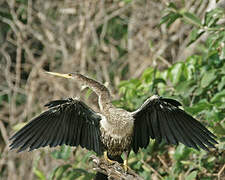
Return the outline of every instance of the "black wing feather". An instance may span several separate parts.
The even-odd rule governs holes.
[[[191,124],[188,124],[188,121],[183,121],[183,123],[185,127],[188,131],[190,134],[191,135],[195,137],[208,146],[212,148],[215,148],[215,146],[209,142],[212,138],[209,136],[203,131],[198,131],[200,130]],[[207,146],[206,149],[208,150]]]
[[[165,102],[166,102],[176,107],[182,106],[182,104],[176,100],[168,98],[159,98],[161,99]]]
[[[173,113],[169,114],[168,115],[168,120],[169,118],[172,125],[171,128],[172,130],[173,128],[173,132],[178,141],[179,142],[180,142],[186,145],[187,146],[195,148],[199,149],[198,148],[193,141],[188,138],[188,137],[187,135],[185,139],[186,132],[185,134],[185,128],[184,130],[183,126],[180,126],[175,117]]]
[[[199,150],[199,147],[205,150],[208,150],[208,147],[215,148],[214,144],[218,144],[215,139],[213,139],[217,137],[207,129],[199,122],[180,108],[181,104],[177,101],[172,99],[153,96],[145,101],[143,105],[136,111],[132,113],[134,120],[134,125],[133,142],[132,147],[135,153],[137,153],[139,148],[142,148],[147,146],[149,142],[149,138],[155,139],[160,142],[163,138],[168,144],[178,144],[179,141],[189,147],[192,147]],[[148,128],[146,131],[146,127]]]
[[[71,112],[69,118],[68,116],[69,120],[68,124],[70,125],[68,130],[67,139],[65,144],[68,145],[72,144],[73,135],[74,129],[75,122],[74,124],[73,121],[72,113]]]
[[[146,148],[149,142],[149,138],[145,138],[148,137],[149,137],[147,125],[146,127],[146,124],[143,124],[142,127],[142,139],[141,137],[143,147]]]
[[[147,126],[149,130],[149,135],[153,140],[155,138],[153,129],[150,117],[150,113],[148,113],[147,112],[145,121]]]
[[[18,134],[15,134],[15,138],[18,140],[14,142],[16,143],[9,145],[13,148],[17,148],[24,144],[24,142],[26,143],[38,133],[38,128],[35,129],[33,126],[30,126],[33,123],[30,123],[27,125],[31,127],[29,128],[31,129],[27,129],[26,127],[25,125],[25,130],[26,128],[27,130],[28,131],[24,131],[20,132],[19,130]],[[34,124],[40,119],[38,118],[34,120]],[[39,124],[44,125],[45,121],[44,120]],[[49,115],[47,114],[46,114],[47,116]],[[28,143],[31,144],[31,142]],[[20,137],[25,137],[23,138]]]
[[[58,134],[62,133],[60,132],[61,128],[61,121],[57,121],[53,124],[55,124],[55,126],[56,127],[52,128],[51,136],[49,141],[49,145],[50,147],[54,147],[58,145],[57,144],[58,139],[57,138]],[[59,117],[60,120],[62,118],[62,114],[60,114]]]
[[[183,122],[179,122],[182,120],[180,119],[178,119],[177,114],[174,112],[172,112],[173,117],[173,121],[176,125],[177,129],[179,130],[181,139],[180,142],[184,144],[189,147],[196,147],[197,145],[195,136],[191,136],[190,132],[184,127]],[[174,131],[176,130],[175,128]]]
[[[93,149],[94,148],[93,145],[94,142],[91,141],[90,137],[93,137],[92,129],[93,131],[92,126],[89,126],[89,132],[88,130],[89,134],[89,137],[88,135],[90,144],[90,149]]]
[[[168,145],[170,143],[174,144],[174,138],[172,134],[169,129],[169,125],[167,123],[167,119],[164,114],[164,112],[158,112],[158,119],[160,122],[160,129],[162,136],[165,140]]]
[[[161,140],[160,125],[159,123],[161,122],[158,120],[157,111],[154,107],[153,109],[153,113],[151,119],[152,117],[151,121],[153,126],[154,135],[157,142],[158,141],[160,144]]]
[[[26,140],[28,141],[21,141],[26,143],[23,143],[23,146],[20,147],[19,152],[23,151],[33,144],[34,143],[38,144],[37,143],[41,144],[37,141],[39,140],[38,137],[40,137],[41,134],[43,138],[44,137],[46,136],[46,132],[50,127],[49,122],[46,126],[46,129],[44,129],[41,131],[38,130],[41,128],[33,129],[35,130],[31,133],[27,133],[27,136],[30,138]]]
[[[59,145],[65,144],[66,135],[67,131],[67,127],[70,125],[67,123],[68,121],[67,117],[68,118],[67,116],[69,115],[65,114],[64,115],[62,125],[62,129],[61,130],[62,134],[60,134],[61,137],[59,138],[61,138],[59,142]]]
[[[20,148],[17,151],[20,152],[29,149],[29,151],[42,147],[48,146],[53,147],[64,144],[72,146],[81,146],[94,151],[98,154],[102,154],[102,148],[101,144],[100,137],[99,121],[101,120],[101,116],[100,116],[86,105],[82,102],[71,98],[66,100],[60,100],[52,101],[45,105],[50,109],[42,113],[37,117],[36,117],[24,127],[12,136],[10,139],[12,142],[10,145],[10,149]]]

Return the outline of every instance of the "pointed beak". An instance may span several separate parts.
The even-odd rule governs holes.
[[[65,78],[70,79],[72,78],[72,74],[63,74],[55,72],[47,72],[45,73],[50,74],[56,76]]]

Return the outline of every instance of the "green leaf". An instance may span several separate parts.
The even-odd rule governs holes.
[[[185,109],[190,113],[194,115],[206,110],[211,110],[213,106],[213,105],[209,103],[206,99],[202,99],[202,100],[195,104],[191,107],[186,107]]]
[[[205,114],[205,119],[209,121],[210,123],[210,121],[213,122],[213,123],[218,122],[222,119],[224,118],[220,116],[222,115],[221,111],[220,113],[218,109],[214,107],[212,111],[206,111]]]
[[[217,68],[221,67],[221,65],[222,61],[221,61],[217,50],[214,50],[210,52],[208,56],[208,59],[209,65],[213,66]]]
[[[133,1],[131,0],[122,0],[126,3],[131,3]]]
[[[154,74],[154,68],[150,67],[151,68],[147,68],[143,73],[141,77],[141,80],[145,81],[145,83],[147,83],[152,82]]]
[[[33,169],[35,170],[33,170],[35,175],[40,179],[38,180],[46,180],[46,178],[44,174],[42,173],[44,172],[42,172],[36,168]]]
[[[214,69],[212,70],[211,70],[204,74],[201,80],[201,86],[202,88],[206,88],[208,86],[217,78],[216,74],[216,70]]]
[[[50,180],[54,180],[54,179],[58,180],[62,179],[63,174],[65,171],[71,167],[73,166],[69,164],[65,164],[67,165],[63,165],[58,167],[53,170],[53,171],[50,175]]]
[[[193,56],[188,57],[186,61],[186,65],[189,66],[191,65],[192,66],[195,68],[197,68],[201,66],[202,64],[202,58],[203,60],[202,56],[196,55],[191,55]]]
[[[171,68],[169,73],[169,77],[170,77],[172,83],[175,85],[181,80],[183,72],[184,72],[184,64],[181,62],[174,64]]]
[[[94,179],[95,174],[93,177],[93,174],[92,174],[85,170],[80,168],[74,168],[76,169],[72,169],[72,173],[71,171],[68,176],[65,176],[65,180],[70,180],[79,179],[77,178],[83,176],[85,177],[81,179],[86,180]]]
[[[172,176],[172,175],[165,177],[165,180],[175,180],[177,178],[173,177]]]
[[[175,22],[178,18],[183,17],[178,13],[175,13],[171,14],[171,15],[167,23],[166,27],[169,28],[171,24]]]
[[[144,164],[143,166],[142,166],[145,171],[141,172],[140,175],[145,179],[151,179],[151,172],[150,174],[149,169],[147,166],[146,168]]]
[[[197,88],[194,92],[195,97],[196,96],[200,96],[204,91],[204,89],[202,88]]]
[[[82,174],[81,173],[73,172],[73,171],[69,173],[65,178],[65,180],[74,180],[81,176]]]
[[[60,150],[56,150],[51,153],[52,156],[56,159],[61,159],[66,160],[70,157],[71,151],[71,147],[69,146],[64,145],[60,147]]]
[[[156,78],[155,80],[154,78],[154,83],[155,85],[161,83],[166,84],[166,81],[164,79],[160,78]]]
[[[161,25],[167,22],[168,20],[169,22],[170,17],[172,13],[173,12],[171,12],[167,14],[160,19],[159,25]]]
[[[202,57],[200,56],[195,55],[188,57],[186,61],[185,62],[186,69],[187,73],[187,80],[196,80],[196,74],[197,76],[196,72],[198,72],[199,68],[200,66],[201,68],[202,61]]]
[[[216,93],[211,100],[211,103],[215,103],[220,102],[225,103],[225,90],[222,91],[217,93]]]
[[[206,161],[209,163],[215,161],[216,157],[214,156],[212,157],[211,157]],[[225,131],[224,129],[224,133],[225,135]]]
[[[186,160],[184,160],[180,161],[180,162],[185,165],[190,165],[188,166],[193,165],[193,161],[188,160],[184,161]]]
[[[184,12],[183,15],[185,19],[186,20],[193,24],[194,24],[199,27],[201,27],[202,26],[201,21],[195,14],[188,12]]]
[[[224,76],[225,75],[225,62],[221,68],[221,72]],[[224,59],[224,61],[225,61],[225,60]]]
[[[179,13],[171,12],[161,18],[159,25],[161,25],[167,22],[167,23],[166,27],[169,28],[171,24],[175,21],[180,17],[182,17]]]
[[[219,123],[217,123],[213,129],[216,134],[223,136],[225,135],[225,127],[224,127]]]
[[[197,29],[195,28],[191,31],[190,38],[189,42],[187,46],[188,46],[195,42],[200,36],[201,38],[201,35],[205,33],[205,31],[201,29]]]
[[[185,180],[192,180],[196,179],[197,175],[197,171],[195,171],[191,172],[186,178],[185,176]]]
[[[207,12],[206,13],[204,21],[204,25],[210,27],[211,27],[215,26],[219,19],[222,18],[222,17],[224,13],[224,9],[220,8],[217,8],[213,9],[211,11]]]
[[[186,148],[183,144],[179,144],[176,149],[174,155],[175,160],[179,161],[187,158],[190,152],[190,149]]]
[[[170,2],[168,6],[168,8],[170,8],[176,10],[177,10],[177,8],[175,4],[176,3]]]
[[[175,87],[176,89],[178,94],[182,95],[184,97],[190,96],[194,90],[197,86],[196,84],[195,86],[195,81],[185,81],[178,83],[179,84]]]
[[[221,80],[218,85],[217,87],[219,92],[220,91],[225,87],[225,77],[224,75],[221,79]]]
[[[225,42],[225,31],[223,30],[224,31],[216,32],[219,31],[219,30],[216,31],[215,29],[214,31],[212,31],[209,37],[206,41],[208,50],[207,50],[209,55],[217,53],[217,54],[219,53],[219,49],[221,49],[221,54],[223,57],[223,49],[225,48],[220,45]]]

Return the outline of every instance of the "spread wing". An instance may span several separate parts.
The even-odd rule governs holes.
[[[45,105],[49,108],[49,109],[33,119],[26,126],[21,129],[10,138],[12,142],[10,146],[11,149],[19,148],[18,152],[24,151],[24,150],[29,148],[29,151],[42,147],[48,146],[53,147],[64,144],[72,146],[78,146],[85,147],[86,149],[95,151],[98,154],[102,154],[100,135],[99,122],[101,117],[89,107],[82,102],[71,98],[68,99],[52,101]]]
[[[181,104],[176,100],[164,98],[156,96],[152,96],[151,98],[147,99],[143,105],[136,111],[132,113],[134,120],[134,132],[132,148],[136,154],[140,148],[146,148],[149,143],[149,138],[156,139],[159,143],[163,139],[169,144],[173,144],[177,145],[179,141],[180,142],[189,147],[192,147],[199,150],[199,147],[206,150],[210,147],[214,148],[217,142],[212,138],[216,137],[199,122],[180,108]]]

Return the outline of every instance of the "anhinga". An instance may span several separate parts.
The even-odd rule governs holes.
[[[78,73],[63,74],[52,72],[47,72],[50,74],[75,80],[92,89],[98,96],[98,102],[100,109],[100,114],[94,111],[84,103],[76,99],[68,98],[70,99],[52,101],[45,105],[48,109],[35,118],[10,138],[12,141],[10,149],[19,148],[19,152],[29,148],[29,151],[42,147],[48,146],[53,147],[64,144],[72,146],[79,146],[95,151],[99,156],[104,152],[104,157],[115,160],[120,159],[122,152],[125,155],[124,166],[127,171],[127,162],[130,151],[138,152],[139,148],[147,148],[150,138],[155,139],[160,143],[163,138],[166,143],[176,145],[180,142],[189,147],[197,149],[201,148],[208,151],[208,147],[213,148],[217,142],[213,139],[217,137],[209,131],[199,122],[180,108],[181,104],[175,100],[161,97],[154,95],[145,101],[140,108],[133,112],[129,112],[123,109],[114,107],[111,101],[110,91],[102,84],[92,79],[86,77]]]

